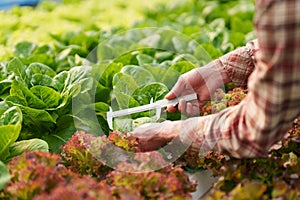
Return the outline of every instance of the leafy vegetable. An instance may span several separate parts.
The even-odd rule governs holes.
[[[0,190],[1,190],[5,187],[6,183],[10,180],[10,176],[9,172],[6,167],[6,165],[2,162],[0,160]]]
[[[22,115],[21,110],[17,107],[12,107],[1,113],[0,120],[0,155],[1,161],[5,161],[7,158],[9,154],[9,147],[16,141],[19,136],[21,128],[22,119]]]
[[[151,99],[155,102],[155,101],[163,99],[165,95],[169,92],[169,90],[164,84],[157,82],[153,82],[151,83],[146,85],[142,87],[138,90],[133,93],[133,96],[141,105],[148,104],[150,103]]]
[[[59,199],[65,195],[69,198],[92,198],[94,199],[104,197],[102,198],[112,199],[112,196],[109,187],[103,183],[99,183],[90,177],[85,176],[81,176],[78,174],[73,173],[61,164],[61,157],[58,155],[40,151],[30,152],[28,151],[23,154],[13,159],[7,166],[11,175],[11,179],[6,186],[3,193],[5,199],[10,199],[14,198],[21,199]]]
[[[48,152],[49,150],[48,144],[44,141],[40,139],[29,139],[31,140],[26,140],[18,141],[11,145],[9,148],[10,155],[9,156],[10,158],[14,157],[18,155],[20,155],[27,150],[34,151],[38,151],[36,150]]]
[[[105,176],[110,170],[110,168],[105,166],[105,164],[96,158],[90,153],[89,148],[91,145],[92,140],[96,138],[91,134],[85,134],[85,132],[81,131],[80,132],[76,132],[66,143],[65,145],[61,147],[62,151],[61,150],[61,154],[65,162],[65,165],[70,169],[75,172],[81,174],[88,174],[99,179],[103,179]],[[99,146],[99,151],[101,151],[101,149]]]
[[[127,74],[131,76],[136,82],[138,86],[138,87],[142,87],[145,86],[145,85],[155,81],[155,80],[151,73],[147,70],[139,66],[127,65],[122,68],[121,73]]]
[[[125,169],[131,167],[129,163],[128,165],[120,166],[121,171],[115,171],[111,172],[108,176],[108,180],[113,187],[113,193],[117,198],[124,199],[128,197],[133,198],[142,199],[140,198],[152,199],[156,199],[160,198],[165,199],[190,199],[191,197],[190,192],[193,192],[195,189],[195,183],[189,181],[187,176],[181,168],[174,168],[169,166],[157,172],[139,173],[131,173],[121,172]]]
[[[208,115],[214,113],[216,113],[228,107],[233,106],[238,104],[246,97],[247,91],[246,89],[240,88],[235,88],[231,90],[226,93],[220,88],[214,92],[214,93],[212,98],[210,102],[208,102],[201,108],[200,113],[202,115]]]

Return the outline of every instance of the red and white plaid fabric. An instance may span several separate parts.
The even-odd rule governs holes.
[[[300,114],[300,0],[256,0],[256,14],[254,22],[257,40],[249,42],[247,45],[223,56],[219,60],[217,68],[224,68],[232,81],[238,86],[248,86],[249,91],[246,98],[238,105],[233,107],[228,108],[219,113],[208,116],[189,119],[193,122],[197,121],[197,128],[193,129],[190,134],[184,136],[193,141],[192,146],[197,149],[209,150],[209,148],[214,148],[220,151],[226,152],[235,157],[248,157],[265,156],[270,146],[281,139],[294,119]]]

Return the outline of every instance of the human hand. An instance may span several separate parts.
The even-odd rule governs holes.
[[[213,94],[216,89],[222,86],[226,83],[230,82],[230,81],[225,70],[216,67],[218,60],[212,62],[205,66],[198,68],[192,70],[180,76],[177,82],[170,92],[164,97],[169,100],[192,93],[196,93],[198,97],[198,102],[197,100],[188,102],[185,102],[185,100],[181,100],[178,105],[178,107],[174,106],[168,106],[167,110],[172,113],[178,109],[182,114],[189,116],[194,116],[199,115],[200,111],[200,107],[204,105],[206,102],[210,100]]]
[[[137,138],[138,142],[138,146],[137,150],[142,152],[155,150],[163,146],[179,135],[179,131],[181,123],[180,121],[165,121],[161,123],[148,123],[140,126],[133,130],[132,135]]]

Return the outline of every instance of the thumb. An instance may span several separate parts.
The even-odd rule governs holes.
[[[177,98],[180,94],[182,90],[182,86],[183,87],[180,80],[179,80],[171,90],[165,97],[165,99],[170,100]],[[177,111],[177,107],[175,105],[175,107],[172,105],[171,105],[167,107],[168,112],[172,113]]]
[[[166,99],[170,100],[175,98],[181,95],[182,94],[186,84],[184,80],[183,76],[181,76],[171,90],[165,97]]]
[[[170,100],[171,100],[177,97],[176,94],[172,91],[171,91],[165,96],[165,99]],[[172,113],[177,111],[177,106],[175,106],[171,105],[167,107],[168,112]]]
[[[171,90],[165,97],[165,99],[171,100],[172,99],[176,98],[177,97],[175,93]]]

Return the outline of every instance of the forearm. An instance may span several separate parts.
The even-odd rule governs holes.
[[[274,102],[266,107],[262,107],[260,104],[264,101],[263,98],[254,100],[255,96],[251,92],[239,105],[225,109],[219,113],[207,116],[188,119],[183,126],[186,127],[189,132],[183,132],[184,137],[182,137],[183,141],[188,142],[195,151],[200,151],[204,152],[215,149],[221,152],[229,153],[231,156],[240,158],[253,157],[261,157],[266,155],[269,149],[273,144],[281,139],[284,135],[294,119],[299,115],[299,96],[289,103],[283,103],[281,107]],[[290,106],[290,110],[286,108]],[[195,128],[189,128],[193,126]]]

